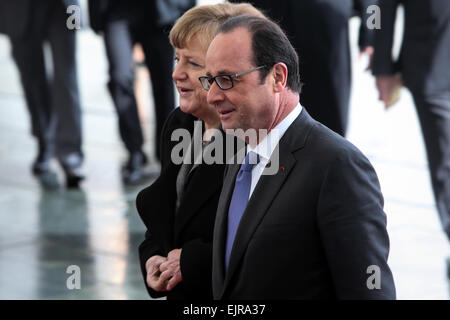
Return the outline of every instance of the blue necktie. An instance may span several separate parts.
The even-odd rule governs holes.
[[[250,151],[246,156],[244,161],[237,175],[234,189],[229,208],[228,217],[228,223],[225,258],[225,268],[228,269],[229,261],[237,229],[248,202],[250,192],[252,171],[253,167],[259,162],[259,155]]]

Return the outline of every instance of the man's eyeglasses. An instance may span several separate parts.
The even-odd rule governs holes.
[[[200,83],[201,81],[202,86],[205,90],[209,91],[213,82],[217,82],[216,83],[221,90],[227,90],[232,89],[234,85],[233,78],[258,70],[265,67],[266,66],[260,66],[255,68],[238,73],[234,74],[218,75],[214,77],[206,76],[199,77]]]

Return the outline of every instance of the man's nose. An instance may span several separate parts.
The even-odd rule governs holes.
[[[215,81],[214,81],[211,85],[207,95],[207,100],[208,104],[213,105],[215,105],[224,100],[224,94],[223,90],[220,89]]]

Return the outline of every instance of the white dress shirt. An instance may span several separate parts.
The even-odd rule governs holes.
[[[253,167],[252,174],[251,189],[250,187],[249,200],[261,176],[271,157],[274,150],[278,144],[280,140],[286,131],[300,114],[302,110],[300,103],[275,127],[275,128],[271,130],[267,136],[253,149],[249,144],[247,148],[247,153],[252,152],[257,153],[260,158],[260,162]]]

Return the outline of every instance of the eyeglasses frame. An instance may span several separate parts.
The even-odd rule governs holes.
[[[221,90],[228,90],[233,88],[234,87],[234,83],[233,78],[255,71],[263,68],[267,66],[264,65],[262,66],[256,67],[245,71],[234,74],[220,74],[214,77],[206,76],[202,76],[198,78],[204,90],[209,91],[214,81],[217,85]],[[218,81],[215,79],[218,77],[229,77],[231,82],[231,87],[226,89],[222,88]],[[202,79],[206,79],[209,84],[209,88],[207,89],[205,88],[203,84]]]

